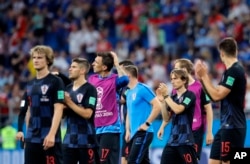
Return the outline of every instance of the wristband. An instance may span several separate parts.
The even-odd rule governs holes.
[[[163,96],[164,100],[169,97],[168,93],[167,95]]]
[[[150,125],[151,127],[151,123],[147,122],[144,123],[149,127]]]

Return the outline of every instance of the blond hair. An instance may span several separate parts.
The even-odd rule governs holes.
[[[193,72],[193,66],[194,68],[193,63],[188,59],[182,58],[180,59],[176,59],[174,62],[174,64],[179,63],[180,65],[180,69],[186,69],[189,74],[192,74]]]
[[[40,54],[45,54],[46,59],[47,61],[47,65],[50,67],[53,63],[54,57],[54,53],[51,47],[43,45],[38,45],[34,47],[30,50],[30,54],[32,58],[35,52],[36,52]]]

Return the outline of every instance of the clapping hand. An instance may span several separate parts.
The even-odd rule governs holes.
[[[166,84],[164,83],[160,83],[158,88],[160,93],[161,93],[162,96],[166,95],[167,93],[168,95],[168,88]]]
[[[194,65],[195,73],[195,75],[197,79],[201,80],[202,77],[208,73],[208,69],[206,64],[200,60],[197,60]]]

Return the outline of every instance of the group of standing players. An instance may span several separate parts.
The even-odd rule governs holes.
[[[36,73],[36,77],[28,83],[20,105],[17,140],[25,141],[25,164],[80,164],[120,164],[149,164],[149,147],[153,139],[155,129],[151,125],[161,112],[163,121],[156,135],[161,139],[164,133],[165,126],[171,121],[172,123],[168,141],[161,141],[166,143],[161,156],[161,164],[188,163],[192,164],[199,163],[204,136],[207,145],[212,144],[209,164],[230,163],[230,153],[234,147],[244,147],[246,132],[246,120],[244,112],[244,104],[246,89],[246,79],[244,69],[237,59],[237,42],[232,38],[225,38],[217,45],[221,60],[225,65],[226,69],[219,84],[215,87],[211,81],[208,69],[204,63],[200,60],[193,64],[189,59],[177,59],[170,74],[170,79],[173,89],[169,90],[166,84],[160,83],[155,92],[138,79],[138,68],[130,61],[119,62],[115,52],[98,52],[92,65],[94,74],[87,77],[91,64],[85,58],[74,58],[70,66],[68,78],[59,73],[52,73],[49,68],[53,63],[53,51],[49,46],[38,45],[31,49],[30,53]],[[213,114],[211,101],[221,101],[221,127],[213,138],[212,130]],[[65,137],[61,142],[60,122],[63,116],[66,120],[67,126]],[[27,128],[25,137],[22,129],[25,119]],[[125,126],[124,135],[120,137],[122,122]],[[115,66],[117,73],[112,72],[113,66]],[[120,138],[124,140],[120,146]]]

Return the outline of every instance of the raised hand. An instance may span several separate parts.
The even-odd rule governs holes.
[[[164,83],[160,83],[158,88],[160,93],[161,93],[162,97],[163,96],[168,94],[168,88],[166,84]]]

